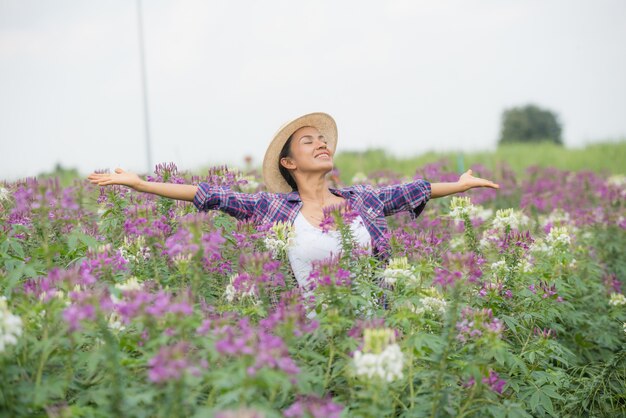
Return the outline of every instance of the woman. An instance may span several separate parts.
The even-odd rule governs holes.
[[[298,283],[303,287],[307,282],[312,262],[327,258],[341,250],[338,231],[323,232],[319,226],[323,219],[325,208],[346,204],[358,214],[350,224],[358,245],[384,260],[389,254],[389,244],[385,236],[387,229],[386,216],[402,211],[409,211],[413,218],[418,217],[429,199],[466,191],[478,187],[500,188],[497,184],[484,179],[473,177],[471,170],[461,175],[457,182],[443,183],[430,183],[424,180],[418,180],[408,183],[375,188],[371,186],[360,185],[339,189],[328,187],[327,176],[333,169],[333,157],[337,143],[337,127],[332,117],[324,113],[311,113],[292,120],[281,127],[275,135],[266,152],[263,163],[263,178],[269,192],[260,192],[251,194],[236,192],[225,186],[212,186],[206,183],[192,185],[146,182],[136,175],[118,168],[111,174],[93,173],[87,177],[93,183],[102,186],[115,184],[128,186],[139,192],[150,193],[178,200],[191,201],[201,211],[219,209],[241,220],[250,219],[259,224],[285,222],[295,227],[295,239],[288,251],[289,260]]]

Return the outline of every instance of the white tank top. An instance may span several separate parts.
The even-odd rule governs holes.
[[[332,255],[337,255],[341,250],[341,238],[339,230],[325,232],[320,228],[315,227],[299,212],[294,222],[295,237],[293,242],[288,249],[287,254],[296,279],[300,287],[307,289],[308,278],[312,268],[312,262],[329,258]],[[351,229],[357,245],[366,248],[371,255],[371,237],[364,224],[360,215],[353,220],[351,225]]]

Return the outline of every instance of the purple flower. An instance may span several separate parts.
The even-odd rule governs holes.
[[[487,338],[499,338],[504,328],[503,324],[498,318],[494,318],[491,309],[485,309],[475,310],[469,307],[465,307],[461,313],[461,319],[457,322],[456,326],[458,333],[457,338],[461,343],[466,343],[472,340],[479,340],[484,336]]]
[[[349,201],[348,202],[328,206],[323,208],[323,219],[319,226],[324,232],[328,232],[331,228],[335,227],[339,229],[341,225],[351,225],[354,220],[359,214],[351,205]]]
[[[160,163],[155,166],[154,172],[157,177],[147,176],[147,180],[153,182],[166,182],[178,184],[185,184],[185,179],[179,176],[178,169],[175,163],[171,162],[169,163]]]
[[[77,331],[81,329],[81,322],[85,320],[95,320],[96,316],[96,310],[94,306],[89,304],[82,305],[80,304],[72,304],[63,311],[62,316],[67,323],[69,327],[69,331],[72,332]]]
[[[613,274],[608,274],[603,277],[604,284],[607,289],[607,294],[609,295],[612,293],[622,293],[621,288],[621,283],[619,279],[617,279],[617,277],[615,273],[611,273]]]
[[[540,337],[541,338],[545,339],[556,338],[556,331],[552,329],[548,328],[541,328],[535,327],[533,331],[533,334]]]
[[[238,323],[237,327],[227,325],[215,331],[218,338],[215,344],[216,351],[221,354],[238,357],[247,356],[254,358],[254,364],[248,368],[247,372],[250,376],[256,374],[258,370],[265,367],[273,369],[277,369],[291,375],[295,375],[299,373],[299,369],[289,354],[288,349],[282,338],[267,332],[261,328],[257,329],[252,327],[249,322],[248,318],[243,318]]]
[[[435,269],[435,277],[433,280],[433,284],[441,286],[444,289],[455,286],[464,276],[468,282],[473,283],[477,282],[482,276],[481,266],[485,263],[485,259],[473,253],[456,253],[451,252],[443,254],[442,266]]]
[[[248,292],[252,291],[256,294],[272,291],[277,287],[285,287],[284,275],[280,271],[281,261],[273,260],[270,253],[254,253],[252,254],[241,254],[240,259],[241,273],[234,278],[233,283],[233,287],[239,292]]]
[[[183,295],[179,296],[177,300],[172,300],[172,295],[162,290],[153,293],[143,290],[124,290],[122,293],[122,299],[114,306],[125,323],[129,323],[133,319],[144,314],[157,318],[160,318],[168,314],[182,315],[187,316],[193,314],[193,309]]]
[[[452,271],[442,268],[437,267],[435,270],[435,277],[433,280],[433,285],[438,285],[444,289],[455,286],[457,282],[461,280],[463,276],[462,272],[458,271]]]
[[[551,285],[546,282],[542,280],[539,284],[540,290],[540,294],[542,299],[547,299],[554,300],[558,302],[562,302],[565,300],[561,297],[557,293],[556,285],[553,284]],[[533,284],[529,288],[535,295],[537,290]]]
[[[309,289],[314,289],[320,287],[350,287],[351,283],[351,273],[348,271],[341,268],[339,262],[339,256],[331,256],[326,259],[312,262],[312,269],[309,275],[308,283]]]
[[[299,396],[293,404],[283,412],[284,416],[288,418],[297,418],[310,416],[314,418],[339,418],[344,408],[340,404],[334,403],[330,397],[320,398],[315,395],[309,395],[305,396]]]
[[[80,273],[82,280],[77,284],[87,285],[92,284],[99,280],[106,278],[110,279],[115,276],[127,270],[126,266],[127,262],[122,256],[120,252],[112,249],[110,245],[106,245],[99,252],[89,251],[87,259],[82,262],[80,266]]]
[[[179,342],[173,345],[161,347],[158,353],[148,361],[148,376],[149,380],[155,383],[163,383],[169,381],[173,381],[180,380],[186,372],[195,376],[200,376],[201,370],[208,367],[206,360],[202,360],[195,364],[191,361],[190,351],[190,345],[186,342]]]
[[[504,386],[506,385],[506,381],[500,378],[498,374],[494,370],[489,370],[488,376],[483,378],[482,382],[490,387],[491,390],[499,394],[502,394]]]
[[[292,290],[282,294],[279,302],[268,316],[260,321],[260,325],[266,329],[277,334],[282,331],[282,335],[286,337],[290,335],[294,335],[298,337],[311,332],[318,328],[319,324],[317,321],[308,319],[306,315],[305,300],[299,290]]]
[[[462,384],[463,387],[467,389],[470,388],[476,384],[476,381],[474,377],[472,375],[467,381]]]
[[[524,233],[515,230],[511,230],[505,234],[503,238],[498,242],[498,246],[500,250],[500,254],[508,251],[512,248],[514,250],[520,248],[527,251],[530,247],[534,240],[528,231]]]

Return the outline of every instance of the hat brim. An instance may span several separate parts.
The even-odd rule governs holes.
[[[263,162],[263,176],[264,182],[268,190],[273,193],[290,193],[292,189],[280,173],[279,164],[279,160],[280,152],[291,135],[300,128],[309,126],[317,128],[320,132],[328,140],[327,145],[334,155],[337,143],[337,127],[335,121],[329,114],[319,112],[304,115],[290,121],[285,124],[277,131],[267,149],[265,155]]]

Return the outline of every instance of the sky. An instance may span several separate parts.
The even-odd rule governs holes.
[[[622,0],[377,0],[254,1],[142,0],[148,112],[153,164],[173,161],[182,171],[223,164],[242,166],[245,155],[260,165],[268,142],[282,124],[302,114],[320,111],[330,113],[338,123],[338,152],[382,147],[397,156],[410,156],[429,151],[466,151],[495,149],[503,109],[532,103],[557,113],[563,126],[563,140],[568,147],[580,147],[593,142],[626,139],[626,2]],[[0,179],[12,180],[52,170],[56,164],[76,168],[82,173],[118,167],[142,173],[148,172],[139,46],[137,0],[0,0]]]

